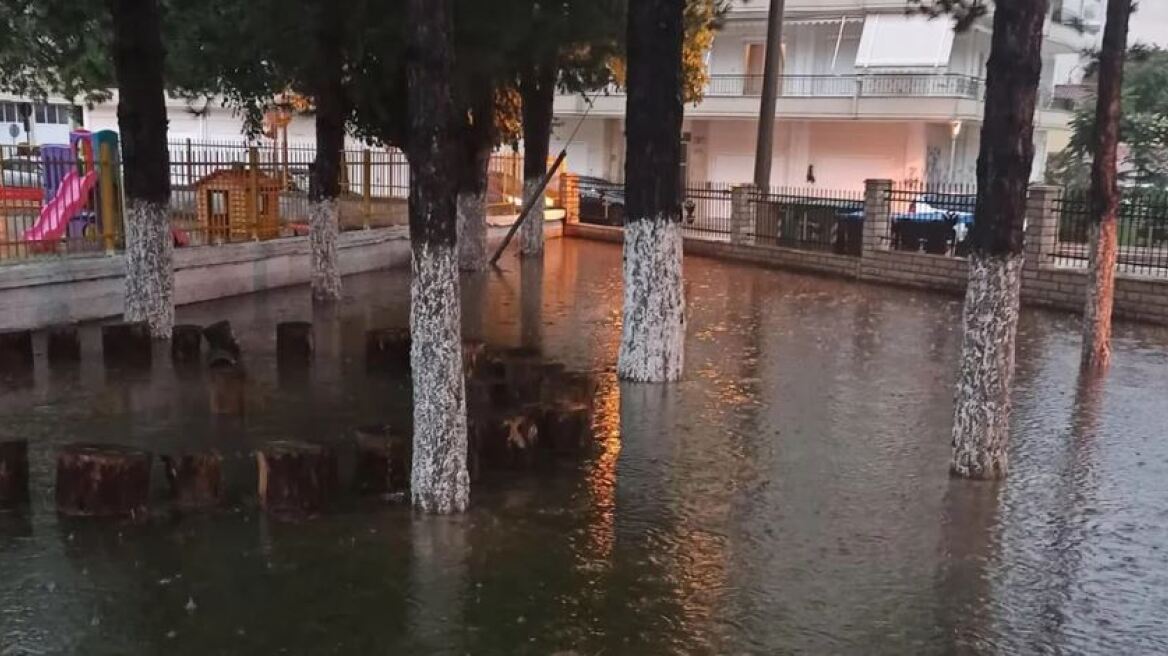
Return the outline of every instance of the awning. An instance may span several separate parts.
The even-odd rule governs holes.
[[[954,39],[952,19],[930,19],[926,16],[894,14],[874,14],[866,17],[856,59],[856,67],[939,67],[948,65]]]

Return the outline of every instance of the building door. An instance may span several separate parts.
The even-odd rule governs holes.
[[[761,94],[765,63],[765,43],[748,43],[746,47],[745,60],[745,66],[746,76],[744,82],[744,95],[756,96]]]

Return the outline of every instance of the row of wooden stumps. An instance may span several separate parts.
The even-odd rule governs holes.
[[[228,321],[221,321],[205,327],[194,325],[178,325],[174,327],[170,344],[172,359],[177,363],[194,364],[202,358],[203,341],[208,343],[208,360],[211,365],[236,365],[241,351]],[[147,325],[141,322],[120,322],[100,326],[103,361],[107,367],[150,368],[153,360],[152,340]],[[307,322],[291,321],[278,324],[276,329],[278,358],[281,363],[309,363],[313,351],[312,324]],[[14,372],[31,371],[34,366],[33,332],[29,330],[0,331],[0,372]],[[70,324],[46,328],[46,358],[50,366],[80,363],[82,351],[78,325]]]
[[[555,458],[580,455],[590,444],[595,379],[589,374],[566,371],[562,364],[545,362],[537,351],[524,349],[490,350],[480,342],[463,344],[469,423],[468,460],[473,481],[491,471],[525,469]],[[116,445],[76,444],[64,447],[57,455],[56,506],[61,515],[142,518],[148,511],[153,456],[147,451]],[[314,443],[285,441],[268,443],[256,452],[259,504],[266,512],[282,517],[311,516],[328,507],[339,491],[337,446]],[[352,443],[355,451],[354,488],[359,494],[403,497],[408,490],[412,449],[410,434],[376,426],[357,429]],[[216,451],[161,456],[173,506],[186,511],[219,507],[223,502],[223,459]],[[198,361],[204,339],[210,344],[207,360],[213,369],[237,367],[240,350],[227,323],[177,330],[172,345],[175,361]],[[17,507],[29,501],[28,447],[26,441],[0,442],[0,509]],[[409,336],[407,331],[370,331],[365,359],[373,371],[409,368]],[[293,322],[276,329],[280,361],[308,363],[313,353],[311,324]]]

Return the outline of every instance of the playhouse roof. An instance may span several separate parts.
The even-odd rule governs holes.
[[[199,179],[195,182],[195,186],[201,187],[215,182],[226,183],[232,183],[237,182],[244,183],[248,180],[250,173],[248,169],[243,167],[232,167],[219,169]],[[262,171],[259,171],[257,176],[262,186],[275,185],[279,185],[279,179]]]

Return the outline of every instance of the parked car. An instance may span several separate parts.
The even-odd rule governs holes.
[[[964,195],[925,194],[912,201],[907,212],[894,214],[892,218],[892,229],[893,247],[900,250],[922,251],[933,254],[946,254],[952,251],[960,255],[967,250],[966,241],[974,219],[973,211],[975,200],[974,196]]]
[[[13,187],[42,187],[42,175],[40,163],[25,159],[9,159],[0,161],[0,180],[4,186]]]
[[[578,184],[580,203],[580,218],[581,222],[603,225],[619,226],[624,224],[625,212],[625,198],[623,185],[611,182],[602,178],[589,176],[581,176],[578,180]]]

